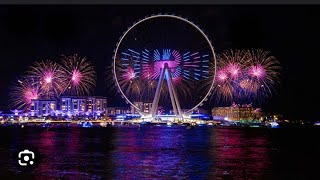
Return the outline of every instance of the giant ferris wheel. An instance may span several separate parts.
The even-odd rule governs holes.
[[[157,110],[159,106],[171,106],[175,115],[181,117],[185,114],[189,114],[194,110],[203,105],[212,91],[215,75],[216,58],[213,46],[205,33],[196,25],[192,22],[184,18],[174,15],[161,14],[150,16],[140,20],[127,29],[120,38],[115,49],[113,59],[113,75],[119,92],[124,100],[143,114],[155,118],[157,115]],[[133,102],[136,101],[148,101],[152,102],[152,108],[149,114],[144,114]],[[201,88],[204,82],[210,82],[206,88]]]

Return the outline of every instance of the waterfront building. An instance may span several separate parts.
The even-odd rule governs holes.
[[[237,121],[245,121],[260,120],[261,118],[261,109],[258,109],[251,106],[253,105],[247,104],[243,105],[239,105],[233,104],[232,106],[228,107],[214,107],[212,110],[212,115],[214,119],[218,120]]]
[[[199,108],[195,109],[190,113],[193,114],[208,114],[208,113],[205,109]],[[186,112],[189,111],[189,109],[181,109],[182,113],[184,114],[188,113]]]
[[[65,114],[76,116],[80,115],[95,116],[99,116],[103,114],[106,114],[107,108],[107,98],[103,97],[95,96],[82,97],[76,96],[63,96],[61,97],[60,98],[60,113],[64,115]]]
[[[0,119],[4,119],[10,117],[15,118],[23,116],[27,116],[28,114],[23,112],[22,110],[15,109],[13,110],[0,111]]]
[[[106,113],[107,107],[107,98],[95,96],[89,96],[89,98],[88,96],[86,100],[87,102],[87,106],[86,104],[87,112],[90,113]]]
[[[95,96],[82,97],[74,96],[61,96],[58,101],[56,100],[36,99],[32,100],[31,106],[29,114],[32,116],[46,116],[50,115],[55,116],[85,116],[83,115],[90,116],[101,116],[106,114],[107,108],[107,98],[103,97]]]
[[[86,112],[86,98],[84,97],[61,97],[60,100],[60,110],[63,112],[71,112],[69,111],[77,112],[81,114]]]
[[[34,99],[32,100],[31,101],[30,112],[28,113],[32,116],[42,116],[55,115],[55,111],[57,110],[57,101],[53,99]]]
[[[84,115],[86,112],[86,97],[68,96],[63,96],[61,97],[60,98],[60,110],[58,114],[64,115],[66,114],[70,116],[72,115],[79,116]]]
[[[137,101],[133,102],[135,106],[139,108],[141,112],[142,112],[146,114],[150,114],[151,112],[152,106],[152,102],[148,101]],[[165,114],[169,115],[173,115],[174,113],[172,109],[167,111],[166,113],[165,109],[161,106],[159,106],[157,110],[157,114],[160,115],[165,115]],[[197,108],[190,113],[195,114],[206,114],[209,113],[205,110],[201,108]],[[131,113],[134,114],[139,114],[139,111],[131,105],[130,108]],[[182,114],[184,114],[190,109],[181,109]]]
[[[137,102],[133,102],[135,106],[139,108],[141,112],[148,114],[151,113],[152,106],[152,102],[146,101],[135,101]],[[131,113],[134,114],[139,114],[138,110],[132,106],[129,108],[131,109]]]
[[[129,108],[127,107],[108,107],[107,110],[107,115],[110,116],[120,115],[120,114],[122,115],[126,114],[130,114],[131,112]]]

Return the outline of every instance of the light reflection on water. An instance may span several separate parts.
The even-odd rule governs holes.
[[[286,177],[286,174],[282,174],[273,167],[275,163],[282,167],[286,162],[279,160],[278,148],[287,149],[289,145],[281,141],[280,142],[273,140],[269,130],[256,128],[251,129],[200,127],[189,130],[184,127],[153,127],[143,127],[139,130],[135,127],[97,128],[86,129],[74,128],[56,128],[48,130],[34,127],[28,127],[23,129],[3,127],[0,130],[0,137],[6,137],[0,144],[0,177],[28,177],[38,179],[56,178],[85,179],[211,179],[215,178],[220,179],[230,178],[235,179],[265,179]],[[36,163],[31,169],[22,169],[17,162],[17,153],[24,149],[35,151],[36,155]]]
[[[264,134],[258,131],[253,133],[242,131],[239,129],[220,129],[219,131],[215,131],[214,136],[211,136],[211,142],[210,155],[215,156],[214,161],[215,165],[211,172],[213,172],[212,176],[217,177],[221,177],[226,176],[232,177],[236,179],[255,179],[262,176],[267,169],[271,167],[271,161],[268,155],[269,148],[269,144]]]
[[[118,145],[117,151],[114,152],[113,156],[113,160],[116,166],[114,176],[126,179],[134,177],[138,179],[145,177],[152,178],[161,178],[170,177],[174,179],[179,178],[205,177],[209,167],[211,164],[209,160],[206,156],[206,152],[209,144],[206,131],[190,131],[183,128],[151,127],[138,132],[139,133],[130,134],[128,139],[121,138],[127,135],[126,130],[122,130],[118,135],[114,142]]]

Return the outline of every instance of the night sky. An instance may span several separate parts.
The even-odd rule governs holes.
[[[58,62],[61,54],[69,55],[77,53],[81,56],[86,56],[95,65],[97,73],[97,86],[93,95],[107,96],[109,105],[116,106],[125,104],[120,98],[113,98],[114,94],[108,94],[104,79],[106,67],[111,64],[113,50],[120,36],[134,22],[147,15],[161,13],[172,13],[186,17],[194,22],[202,28],[212,41],[217,54],[226,49],[260,48],[269,51],[280,61],[282,68],[282,84],[277,89],[277,93],[262,106],[264,111],[280,113],[291,119],[319,120],[320,116],[319,105],[319,69],[318,71],[320,32],[319,24],[320,6],[314,6],[194,6],[140,6],[136,5],[126,6],[101,6],[0,6],[0,110],[7,109],[10,84],[30,66],[33,62],[48,59]]]

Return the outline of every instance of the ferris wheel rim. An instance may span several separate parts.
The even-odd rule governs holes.
[[[124,98],[126,102],[127,103],[128,103],[140,112],[142,111],[133,103],[132,103],[124,93],[119,83],[116,71],[116,59],[119,47],[123,40],[130,31],[135,27],[143,22],[147,21],[148,20],[161,17],[165,17],[177,19],[187,23],[198,30],[205,39],[209,46],[212,54],[213,55],[214,65],[214,75],[209,89],[205,96],[201,99],[201,101],[192,108],[185,112],[189,113],[196,109],[200,106],[202,106],[204,102],[205,102],[212,91],[214,86],[216,71],[216,64],[217,62],[215,53],[214,48],[211,42],[206,34],[195,24],[189,20],[184,18],[180,16],[167,14],[156,14],[158,15],[154,15],[148,16],[136,22],[126,30],[120,38],[118,42],[114,51],[113,60],[113,76],[115,80],[116,84],[117,87],[121,94],[122,98]]]

